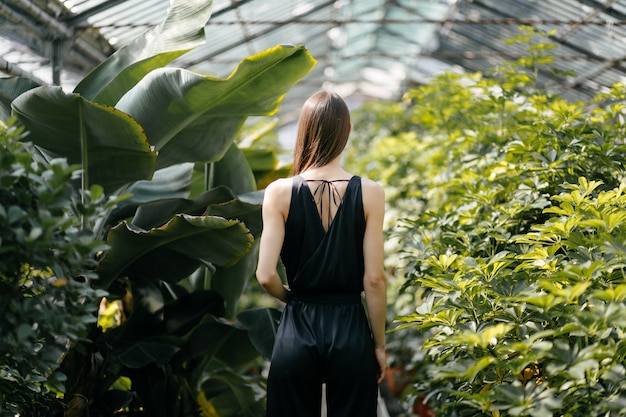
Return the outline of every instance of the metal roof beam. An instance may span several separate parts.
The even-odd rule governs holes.
[[[78,14],[73,15],[60,19],[64,22],[69,26],[75,26],[80,24],[86,21],[90,17],[96,14],[104,11],[121,3],[126,0],[108,0],[83,12]]]
[[[562,85],[566,88],[573,88],[578,86],[595,76],[610,69],[615,67],[619,68],[622,61],[626,60],[626,55],[621,57],[613,60],[609,60],[604,62],[596,67],[585,73],[570,80],[567,81]]]
[[[73,15],[69,15],[61,19],[69,26],[77,26],[84,22],[90,17],[116,6],[119,4],[124,2],[126,0],[108,0],[100,4],[84,11],[81,13]],[[228,6],[215,12],[212,16],[214,17],[235,9],[253,0],[242,0],[238,2],[233,2]]]
[[[216,17],[227,12],[234,10],[254,0],[241,0],[237,2],[231,0],[231,4],[228,6],[215,12],[216,13],[212,13],[212,17]],[[210,24],[210,19],[209,22]]]
[[[43,23],[44,28],[49,28],[55,38],[73,38],[73,30],[53,17],[29,0],[13,0],[14,4],[26,11],[38,22]]]
[[[609,60],[605,57],[600,56],[594,53],[590,50],[568,41],[555,36],[549,36],[550,39],[575,51],[587,55],[591,59],[603,62],[599,66],[589,71],[585,74],[578,76],[572,81],[562,81],[558,84],[565,90],[582,86],[583,83],[591,77],[595,76],[609,69],[614,67],[622,69],[622,59],[626,58],[624,57],[614,60]],[[503,16],[502,12],[484,4],[482,4],[480,0],[476,0],[472,3],[487,10],[494,14]],[[581,2],[591,7],[602,8],[606,8],[607,7],[597,1],[589,0],[581,0]]]
[[[36,22],[26,19],[24,15],[17,12],[4,3],[0,3],[0,13],[9,19],[42,39],[42,41],[48,41],[52,38],[72,39],[74,36],[74,31],[66,26],[60,23],[30,2],[22,0],[18,0],[15,2],[30,6],[29,12],[36,18]],[[75,43],[79,50],[93,60],[99,62],[106,58],[104,54],[81,39],[75,39]],[[42,22],[48,26],[41,27],[37,22]],[[49,33],[47,28],[52,28],[53,32]]]
[[[491,51],[496,51],[500,54],[505,54],[505,52],[496,48],[495,46],[491,45],[484,45],[484,42],[482,40],[476,39],[467,33],[457,32],[453,27],[449,27],[450,33],[454,32],[461,36],[470,40],[475,44],[480,45],[487,46]],[[480,57],[489,58],[494,56],[484,55],[480,53],[474,53],[470,55],[465,55],[465,54],[456,56],[462,61],[465,60],[469,60],[476,59]],[[540,74],[550,80],[557,82],[562,83],[562,80],[555,78],[553,74],[548,71],[539,70]],[[458,60],[452,59],[445,59],[444,62],[451,63],[455,65],[459,65],[465,68],[469,66],[460,64]],[[426,54],[424,55],[428,56],[436,57],[436,53],[430,55]],[[484,69],[477,69],[476,70],[484,71]]]
[[[589,57],[599,61],[606,61],[606,58],[596,54],[589,50],[577,45],[578,44],[570,43],[563,39],[559,39],[553,36],[548,37],[556,42],[576,51],[589,56]],[[472,3],[492,13],[500,16],[505,17],[505,15],[499,10],[486,5],[477,0]],[[540,23],[544,23],[540,20],[535,22],[535,24]],[[526,24],[533,25],[532,21],[530,21]]]
[[[0,15],[5,17],[13,25],[7,25],[0,29],[0,34],[3,34],[7,38],[12,39],[22,44],[26,45],[33,50],[37,50],[40,45],[46,42],[45,38],[46,34],[42,32],[42,28],[34,22],[10,7],[3,2],[0,2]]]
[[[232,49],[237,46],[250,41],[255,40],[255,38],[269,34],[285,25],[295,21],[302,16],[297,16],[292,19],[288,19],[281,23],[273,26],[260,32],[255,33],[242,39],[221,48],[206,55],[200,60],[191,61],[187,64],[190,66],[199,64],[199,63],[210,59]],[[334,4],[336,0],[330,0],[318,5],[310,10],[306,14],[302,15],[305,16],[323,9]]]
[[[612,8],[612,4],[610,5],[606,5],[599,1],[593,0],[578,0],[578,2],[589,7],[600,10],[604,13],[618,20],[622,21],[626,20],[626,13],[621,12]]]
[[[46,85],[47,83],[35,76],[31,73],[24,70],[18,66],[0,57],[0,71],[8,75],[17,76],[29,79],[38,83],[41,85]]]
[[[7,36],[18,39],[38,54],[50,61],[53,84],[60,84],[62,64],[73,46],[74,53],[73,58],[86,68],[92,67],[106,58],[104,54],[76,35],[73,27],[69,27],[30,0],[12,0],[11,7],[4,2],[0,3],[0,13],[16,24],[15,28]],[[21,76],[32,79],[41,84],[48,84],[27,71],[19,69],[18,65],[3,60],[2,65],[3,71],[13,75]],[[20,31],[28,32],[30,39],[26,38]]]
[[[209,23],[215,26],[228,26],[244,24],[267,25],[282,25],[287,22],[290,23],[315,26],[324,24],[333,25],[366,24],[392,25],[395,24],[409,24],[413,23],[422,24],[445,25],[465,25],[469,26],[492,25],[534,25],[538,24],[551,25],[572,25],[576,24],[580,26],[604,26],[608,25],[621,26],[626,26],[626,20],[613,22],[596,20],[588,21],[584,21],[568,19],[549,19],[527,18],[514,18],[506,17],[494,19],[487,18],[483,19],[471,19],[473,20],[450,18],[436,19],[420,17],[413,19],[394,19],[390,18],[370,19],[361,19],[357,18],[343,19],[301,19],[298,17],[287,21],[267,19],[250,19],[221,21]],[[113,24],[106,27],[129,27],[146,26],[141,24],[136,25],[132,24],[117,25]]]
[[[577,30],[587,22],[594,20],[592,19],[604,11],[599,8],[593,8],[593,10],[581,17],[578,22],[571,24],[569,28],[563,32],[556,35],[554,37],[563,40],[569,36],[569,35]],[[604,7],[603,5],[604,9],[609,9],[620,0],[610,0]]]

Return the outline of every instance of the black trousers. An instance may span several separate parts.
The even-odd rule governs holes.
[[[267,417],[319,417],[321,413],[322,384],[326,382],[326,401],[328,417],[376,417],[378,388],[376,383],[378,369],[371,332],[363,306],[360,302],[344,304],[307,302],[290,300],[282,314],[272,355],[267,388]]]

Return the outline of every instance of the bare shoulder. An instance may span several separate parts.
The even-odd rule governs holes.
[[[381,219],[384,215],[385,198],[384,189],[376,182],[370,179],[363,178],[361,179],[362,189],[362,196],[364,212],[366,219],[371,218]]]
[[[271,194],[283,194],[288,191],[290,192],[292,185],[292,178],[280,178],[275,180],[268,185],[265,190],[266,194],[270,193]]]
[[[272,182],[265,188],[263,204],[265,208],[278,211],[285,217],[289,209],[291,198],[292,178],[281,178]]]
[[[365,178],[361,178],[363,198],[365,200],[371,201],[372,200],[376,201],[383,200],[384,202],[384,189],[376,182],[370,179]]]

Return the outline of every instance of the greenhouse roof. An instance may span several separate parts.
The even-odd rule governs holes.
[[[552,53],[557,57],[556,68],[564,71],[545,74],[551,86],[570,99],[584,99],[626,78],[626,0],[262,0],[214,0],[212,16],[205,29],[206,43],[181,57],[172,65],[222,77],[228,75],[242,58],[279,44],[304,44],[318,62],[316,68],[288,93],[279,114],[285,122],[293,119],[306,97],[322,88],[334,89],[354,104],[366,99],[397,99],[407,87],[426,82],[432,75],[451,68],[469,71],[484,71],[503,61],[522,57],[523,48],[503,42],[518,34],[520,24],[546,31],[556,29],[550,40],[559,46]],[[92,68],[116,50],[143,32],[155,26],[166,16],[169,0],[1,0],[0,5],[0,71],[9,75],[21,75],[46,83],[60,84],[69,90]],[[63,70],[57,73],[50,68],[55,66]]]

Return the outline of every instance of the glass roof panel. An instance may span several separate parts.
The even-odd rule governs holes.
[[[516,59],[526,52],[523,46],[505,44],[505,40],[518,34],[519,25],[530,25],[545,31],[558,30],[549,40],[560,45],[552,53],[557,56],[556,69],[576,71],[576,76],[542,74],[553,86],[559,86],[572,97],[586,97],[624,78],[624,67],[620,64],[626,57],[626,0],[599,1],[592,0],[214,0],[213,15],[206,27],[207,43],[176,60],[173,65],[219,76],[228,75],[239,61],[250,55],[279,44],[304,44],[318,61],[318,66],[286,96],[283,106],[287,113],[294,114],[308,94],[321,88],[336,88],[360,98],[400,97],[404,85],[423,82],[442,69],[458,68],[468,71],[485,71],[507,59]],[[70,45],[60,77],[62,84],[69,89],[85,74],[113,51],[163,20],[169,6],[169,0],[48,0],[36,3],[40,13],[31,14],[18,5],[24,0],[3,0],[0,4],[0,60],[5,61],[5,74],[29,74],[47,83],[51,82],[51,39],[67,39]]]
[[[79,14],[98,6],[99,6],[107,2],[107,0],[70,0],[63,2],[64,6],[71,12],[74,14]]]

